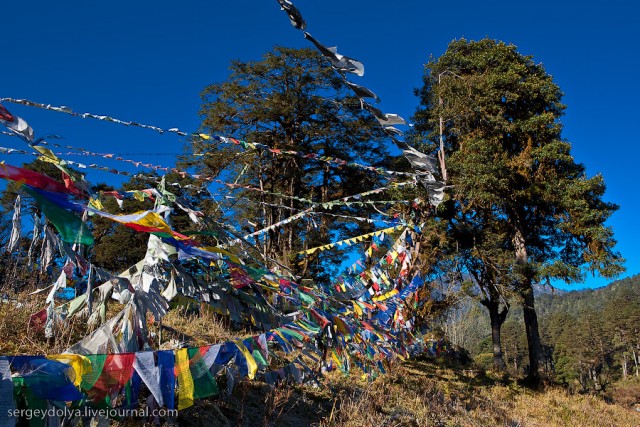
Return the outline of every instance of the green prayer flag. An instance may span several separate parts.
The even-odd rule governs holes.
[[[37,202],[40,209],[49,221],[54,225],[64,242],[70,244],[79,243],[87,246],[93,244],[94,238],[87,226],[81,219],[72,213],[60,207],[33,191],[26,189],[27,193]]]
[[[107,356],[108,355],[102,354],[98,354],[94,355],[87,355],[86,357],[90,360],[92,371],[83,375],[81,385],[81,389],[88,390],[92,388],[95,384],[102,373]]]
[[[194,388],[193,398],[196,399],[217,395],[219,391],[217,384],[211,373],[207,368],[202,356],[199,348],[188,348],[187,351],[190,362],[189,365],[190,372],[193,380]]]

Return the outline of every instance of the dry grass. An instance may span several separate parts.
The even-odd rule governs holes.
[[[349,427],[379,425],[384,426],[588,426],[640,426],[640,414],[621,405],[609,404],[599,397],[584,395],[571,395],[562,389],[552,388],[539,392],[535,392],[517,385],[514,381],[502,381],[482,376],[478,377],[466,376],[461,370],[444,368],[425,361],[412,361],[396,368],[393,373],[381,377],[372,383],[341,394],[339,407],[331,419],[327,419],[320,425]]]
[[[490,377],[465,375],[462,370],[448,368],[425,361],[412,361],[395,367],[392,373],[381,376],[372,382],[364,381],[356,375],[345,377],[335,372],[325,378],[324,389],[314,389],[307,387],[283,387],[273,388],[255,381],[241,383],[227,399],[200,401],[194,407],[180,412],[178,425],[273,426],[365,427],[380,426],[398,427],[405,426],[510,426],[640,426],[640,414],[620,405],[608,404],[598,397],[567,394],[563,389],[552,388],[538,393],[521,387],[514,381],[501,381]]]
[[[244,330],[232,331],[224,320],[210,310],[200,310],[196,311],[186,308],[178,308],[170,311],[162,320],[162,346],[166,346],[167,342],[171,341],[182,346],[200,346],[223,342],[250,334]]]
[[[73,344],[83,338],[91,331],[87,329],[86,319],[74,318],[70,319],[63,324],[54,325],[54,338],[50,339],[45,338],[43,327],[28,325],[31,315],[43,309],[44,305],[42,294],[31,296],[26,293],[15,295],[10,295],[8,300],[0,303],[0,354],[5,355],[28,354],[53,354],[60,353]]]
[[[389,374],[383,375],[371,382],[364,381],[355,371],[349,378],[335,372],[325,377],[322,388],[284,386],[273,388],[257,381],[243,382],[237,385],[232,394],[224,399],[208,399],[197,401],[195,406],[181,412],[177,421],[178,425],[247,426],[338,426],[342,427],[403,426],[626,426],[640,426],[640,413],[630,408],[640,402],[640,382],[632,381],[620,384],[608,396],[618,404],[608,404],[602,398],[588,395],[572,395],[559,388],[550,388],[539,393],[519,386],[515,381],[506,381],[436,364],[426,360],[413,360],[394,367]],[[52,354],[60,352],[89,333],[85,319],[72,319],[57,329],[55,340],[45,340],[43,331],[27,327],[30,315],[43,308],[41,295],[30,297],[22,294],[0,304],[0,354]],[[208,311],[188,311],[178,309],[170,312],[163,320],[163,342],[194,346],[220,342],[247,335],[249,331],[233,331],[216,315]],[[109,309],[108,315],[114,314],[122,308],[114,302]],[[128,420],[125,425],[141,425],[140,421]],[[157,332],[157,326],[150,325]]]

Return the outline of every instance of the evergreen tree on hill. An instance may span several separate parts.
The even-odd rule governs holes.
[[[414,118],[417,140],[428,150],[437,144],[440,119],[444,122],[444,143],[448,159],[449,183],[454,187],[448,212],[454,212],[449,222],[454,225],[463,220],[456,212],[468,212],[488,219],[485,223],[488,230],[502,230],[507,234],[500,243],[511,255],[511,263],[501,266],[502,280],[521,296],[529,351],[529,371],[532,379],[538,379],[542,353],[533,290],[534,283],[555,279],[574,282],[583,280],[587,272],[597,272],[606,277],[612,277],[623,271],[623,259],[614,249],[613,230],[604,223],[618,207],[603,200],[605,184],[601,174],[588,179],[583,165],[576,162],[570,152],[571,144],[562,138],[560,118],[565,107],[561,102],[562,92],[541,64],[536,64],[531,57],[520,54],[515,46],[489,39],[469,41],[463,39],[451,42],[443,55],[427,64],[424,85],[418,92],[422,104]]]
[[[202,130],[208,133],[266,145],[275,150],[290,150],[379,166],[383,166],[387,160],[386,136],[371,114],[363,109],[359,100],[316,50],[308,49],[293,49],[278,47],[258,61],[246,62],[235,61],[231,65],[231,73],[227,81],[210,85],[203,91]],[[303,199],[322,203],[375,188],[385,182],[379,175],[358,168],[337,167],[309,158],[275,154],[264,150],[253,150],[241,143],[236,145],[198,137],[189,148],[183,163],[203,175],[257,188],[264,192],[218,188],[224,194],[232,194],[234,198],[222,201],[223,209],[227,210],[236,226],[247,235],[279,222],[310,207]],[[296,253],[348,235],[352,236],[372,231],[371,224],[359,224],[324,215],[318,215],[289,223],[264,233],[256,241],[265,259],[294,267],[300,275],[328,280],[332,272],[331,266],[343,263],[341,251],[318,251],[302,263],[293,263]],[[317,206],[316,211],[347,216],[352,215],[367,216],[371,213],[355,206],[327,209]]]

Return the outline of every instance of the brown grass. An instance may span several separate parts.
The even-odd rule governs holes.
[[[325,376],[322,388],[283,386],[274,388],[257,381],[239,383],[231,395],[223,399],[206,399],[198,401],[193,407],[182,411],[176,421],[178,425],[245,426],[338,426],[342,427],[405,426],[633,426],[640,425],[640,414],[631,408],[640,402],[640,382],[631,380],[617,385],[608,396],[617,404],[609,404],[599,397],[587,395],[573,395],[560,388],[549,388],[538,393],[522,387],[514,381],[449,367],[426,360],[413,360],[394,366],[391,372],[370,382],[363,380],[357,372],[348,377],[336,372]],[[20,295],[0,304],[0,354],[54,354],[62,351],[89,332],[85,319],[71,319],[62,327],[57,328],[55,340],[45,340],[43,331],[27,327],[30,315],[43,307],[41,295],[31,297]],[[233,331],[216,315],[207,311],[189,312],[179,309],[170,312],[163,320],[163,344],[196,346],[220,342],[247,335],[249,331]],[[115,314],[122,307],[114,302],[109,308],[109,315]],[[125,425],[141,425],[141,420],[128,420]],[[151,331],[158,331],[157,325],[150,325]]]
[[[86,319],[74,318],[70,319],[64,323],[54,325],[54,337],[50,339],[45,338],[43,327],[29,325],[30,316],[44,308],[44,298],[47,294],[31,295],[24,293],[9,296],[8,300],[0,303],[0,355],[30,354],[53,354],[60,353],[73,344],[86,336],[90,331],[87,325]]]
[[[640,414],[620,405],[606,403],[599,396],[571,395],[558,387],[536,392],[520,387],[515,381],[504,381],[481,375],[466,374],[461,370],[448,368],[426,361],[411,361],[395,367],[392,372],[371,382],[364,381],[357,375],[346,377],[336,372],[326,376],[323,389],[313,389],[309,387],[283,387],[273,388],[255,381],[241,383],[227,399],[196,402],[195,406],[181,412],[178,421],[179,425],[277,426],[362,427],[385,426],[510,426],[640,426]]]

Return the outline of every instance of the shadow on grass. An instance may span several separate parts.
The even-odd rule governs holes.
[[[335,408],[331,398],[320,393],[309,392],[301,388],[286,386],[272,387],[263,383],[251,382],[247,381],[237,385],[232,394],[225,399],[209,399],[196,401],[193,407],[184,410],[180,412],[177,422],[179,426],[275,426],[292,427],[314,425],[320,425],[328,419]]]

